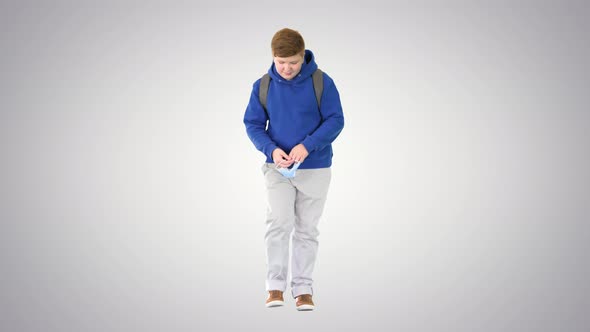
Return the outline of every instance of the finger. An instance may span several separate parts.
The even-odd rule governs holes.
[[[276,162],[276,163],[278,167],[289,167],[293,162],[294,161],[283,159]]]
[[[286,160],[285,156],[287,156],[283,153],[279,155],[277,159],[277,162],[280,163],[284,163]]]

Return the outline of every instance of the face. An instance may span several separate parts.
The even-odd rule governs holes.
[[[296,76],[300,72],[303,61],[303,56],[300,54],[288,57],[279,57],[275,56],[274,61],[275,67],[280,76],[287,80],[290,80]]]

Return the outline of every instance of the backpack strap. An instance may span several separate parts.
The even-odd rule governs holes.
[[[321,104],[321,99],[323,91],[323,72],[318,68],[313,74],[312,76],[313,84],[315,92],[318,108],[320,108]]]
[[[262,76],[259,89],[259,99],[266,112],[267,109],[267,99],[269,87],[270,79],[270,77],[268,73],[267,73]]]
[[[321,99],[323,91],[323,72],[318,68],[312,75],[313,85],[317,102],[319,108],[321,104]],[[270,81],[270,77],[268,73],[267,73],[262,76],[260,83],[259,92],[259,98],[260,102],[265,110],[267,110],[267,100]]]

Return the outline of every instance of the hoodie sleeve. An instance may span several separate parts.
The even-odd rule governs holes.
[[[322,119],[322,122],[318,128],[311,134],[306,136],[302,143],[310,153],[314,151],[322,149],[333,142],[341,132],[344,126],[344,118],[342,108],[338,91],[332,79],[324,73],[324,89],[321,100],[320,111]]]
[[[245,125],[247,134],[250,139],[257,149],[266,155],[272,161],[272,153],[277,147],[276,143],[271,139],[266,130],[267,123],[269,119],[267,114],[259,100],[259,92],[260,80],[258,80],[254,83],[248,106],[246,109],[243,121]]]

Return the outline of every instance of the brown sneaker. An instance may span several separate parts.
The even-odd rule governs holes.
[[[310,311],[314,310],[314,304],[312,300],[312,295],[308,294],[302,294],[296,298],[296,307],[298,311]]]
[[[271,307],[275,307],[282,306],[284,305],[283,292],[279,290],[270,290],[269,293],[268,297],[266,301],[266,307],[270,308]]]

